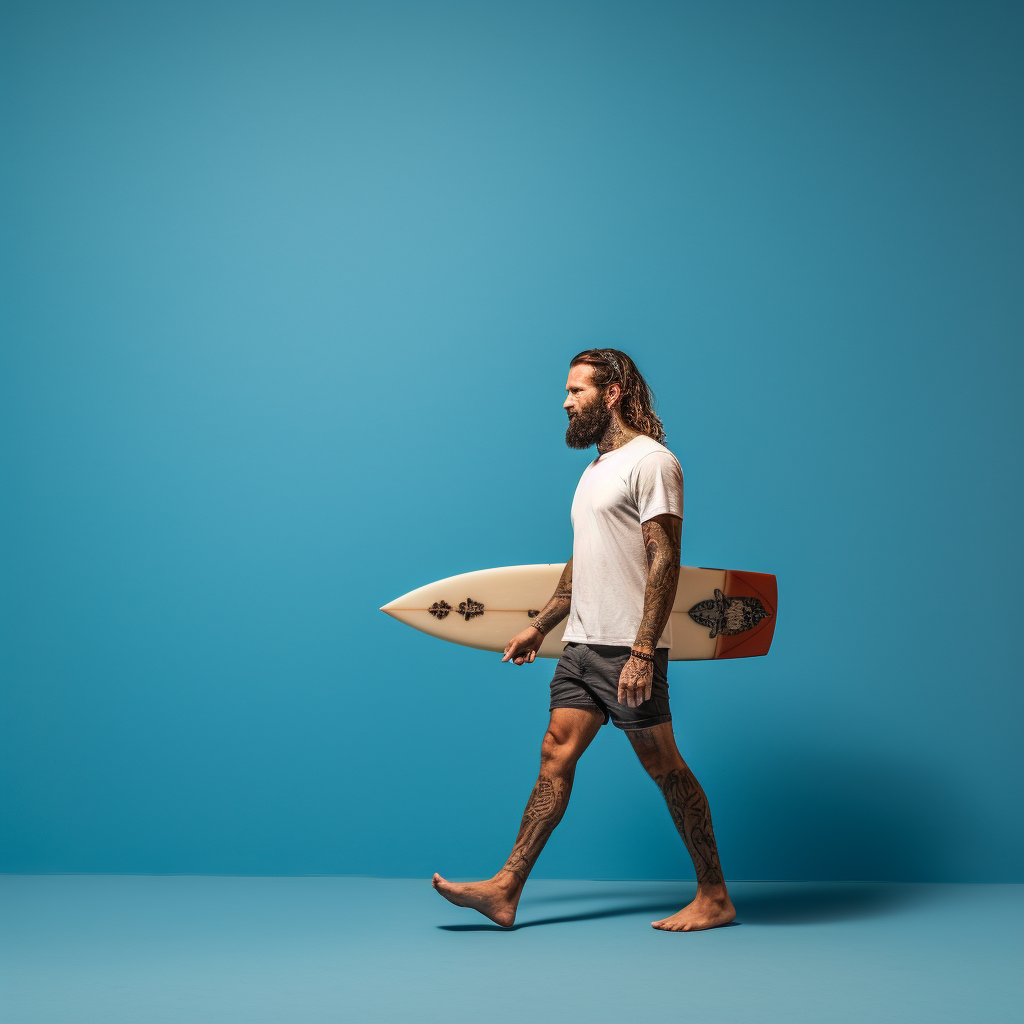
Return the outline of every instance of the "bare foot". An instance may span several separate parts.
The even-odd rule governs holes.
[[[727,924],[735,918],[736,911],[728,895],[714,897],[698,892],[694,901],[674,915],[652,923],[653,927],[660,930],[677,931],[703,930]]]
[[[455,905],[476,910],[495,923],[504,927],[511,927],[514,922],[520,893],[493,879],[471,883],[452,883],[435,873],[432,880],[432,885],[442,896]]]

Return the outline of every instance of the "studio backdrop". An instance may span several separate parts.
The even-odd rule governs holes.
[[[379,605],[426,582],[474,568],[565,560],[571,552],[569,501],[590,454],[565,448],[562,403],[569,358],[596,344],[628,350],[650,382],[686,481],[683,563],[776,573],[781,597],[774,646],[767,658],[670,666],[677,742],[709,794],[727,878],[1021,881],[1020,753],[1021,6],[995,3],[708,3],[5,3],[0,58],[2,138],[2,667],[0,868],[9,872],[335,873],[392,876],[488,876],[504,862],[536,772],[553,661],[518,667],[417,633],[379,613]],[[607,727],[581,761],[571,806],[536,868],[538,877],[685,878],[692,870],[659,795],[621,735]]]

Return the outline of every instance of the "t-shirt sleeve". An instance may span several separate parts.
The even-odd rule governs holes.
[[[632,488],[641,524],[661,514],[671,514],[683,518],[683,480],[681,468],[676,458],[670,452],[652,452],[638,462],[633,473]]]

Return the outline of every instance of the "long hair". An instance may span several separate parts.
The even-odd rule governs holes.
[[[632,359],[622,351],[614,349],[590,349],[579,353],[571,360],[570,367],[582,364],[593,366],[593,384],[602,387],[615,383],[620,385],[622,393],[619,409],[622,419],[629,427],[662,443],[665,437],[662,421],[654,411],[654,395]]]

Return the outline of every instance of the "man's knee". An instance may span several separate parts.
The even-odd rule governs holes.
[[[628,734],[632,746],[645,770],[655,779],[665,775],[674,768],[678,768],[682,762],[673,742],[668,741],[661,730],[651,729],[630,730]]]
[[[601,713],[595,709],[585,708],[557,708],[552,711],[547,730],[542,741],[541,763],[550,770],[566,769],[571,771],[598,731],[603,721]]]
[[[674,766],[669,758],[659,751],[646,751],[638,749],[637,754],[642,765],[651,777],[656,779],[666,774]]]
[[[551,767],[570,767],[574,766],[582,752],[583,747],[578,736],[568,730],[560,729],[556,726],[549,726],[542,741],[541,752],[541,758],[542,764]]]

